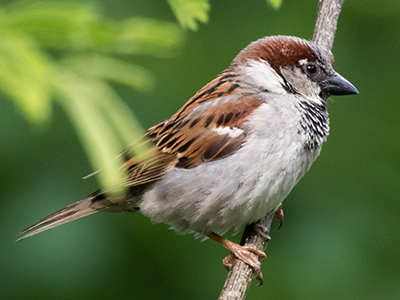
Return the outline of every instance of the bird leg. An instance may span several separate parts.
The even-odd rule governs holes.
[[[260,286],[262,283],[262,274],[260,270],[261,264],[259,260],[260,259],[265,261],[266,255],[264,252],[257,249],[250,245],[246,246],[242,246],[236,243],[232,242],[217,234],[213,232],[207,236],[219,243],[226,248],[231,252],[228,256],[223,259],[223,263],[227,271],[231,269],[233,261],[235,257],[250,266],[254,270],[256,275],[256,279],[260,281]]]

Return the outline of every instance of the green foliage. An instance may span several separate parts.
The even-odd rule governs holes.
[[[267,0],[268,3],[275,9],[279,9],[281,7],[283,0]]]
[[[125,176],[120,169],[122,162],[118,155],[121,150],[139,137],[142,131],[129,108],[123,103],[110,84],[112,82],[128,86],[139,91],[150,90],[154,85],[154,79],[150,72],[138,66],[129,63],[114,56],[119,54],[132,55],[143,54],[159,56],[166,56],[178,47],[182,40],[179,28],[175,24],[142,18],[130,18],[119,22],[107,19],[90,5],[70,2],[66,3],[47,1],[33,2],[19,1],[0,10],[0,88],[15,104],[30,122],[40,124],[49,121],[52,113],[52,102],[57,101],[62,105],[76,129],[95,169],[103,169],[107,168],[107,172],[99,172],[100,183],[111,191],[120,191]],[[134,152],[139,150],[133,147]]]
[[[207,0],[168,0],[168,4],[169,3],[176,17],[183,28],[188,28],[192,30],[198,30],[198,25],[196,21],[197,20],[204,23],[208,22],[208,12],[210,8],[209,1]]]
[[[47,56],[41,51],[36,43],[29,37],[3,28],[0,31],[0,89],[12,99],[16,105],[29,121],[37,123],[42,123],[48,120],[51,114],[51,83],[48,81],[52,79],[51,63]]]

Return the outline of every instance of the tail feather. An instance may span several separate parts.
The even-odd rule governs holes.
[[[39,233],[63,224],[73,221],[100,211],[102,208],[99,202],[95,203],[98,205],[93,205],[97,199],[96,199],[100,194],[98,191],[88,197],[80,201],[74,203],[46,217],[35,224],[27,228],[20,233],[22,236],[17,239],[17,241],[30,237]]]

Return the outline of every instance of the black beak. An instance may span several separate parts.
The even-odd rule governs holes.
[[[344,95],[359,94],[359,91],[348,81],[340,75],[336,73],[335,75],[324,80],[320,82],[321,89],[321,93],[322,93],[328,96],[333,95]]]

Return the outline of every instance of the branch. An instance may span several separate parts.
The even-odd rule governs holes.
[[[335,34],[337,27],[338,18],[342,7],[345,0],[319,0],[318,7],[318,12],[313,37],[312,39],[315,43],[329,51],[331,51],[333,44]]]
[[[344,0],[319,0],[318,9],[318,13],[313,37],[313,41],[320,46],[330,51],[332,48],[337,25],[338,19]],[[236,259],[228,275],[219,298],[219,300],[241,300],[245,299],[251,281],[254,275],[253,269],[243,262]],[[242,237],[241,245],[251,245],[255,247],[259,250],[264,251],[270,238],[269,233],[275,214],[272,210],[264,218],[257,222],[246,226],[245,230]]]

